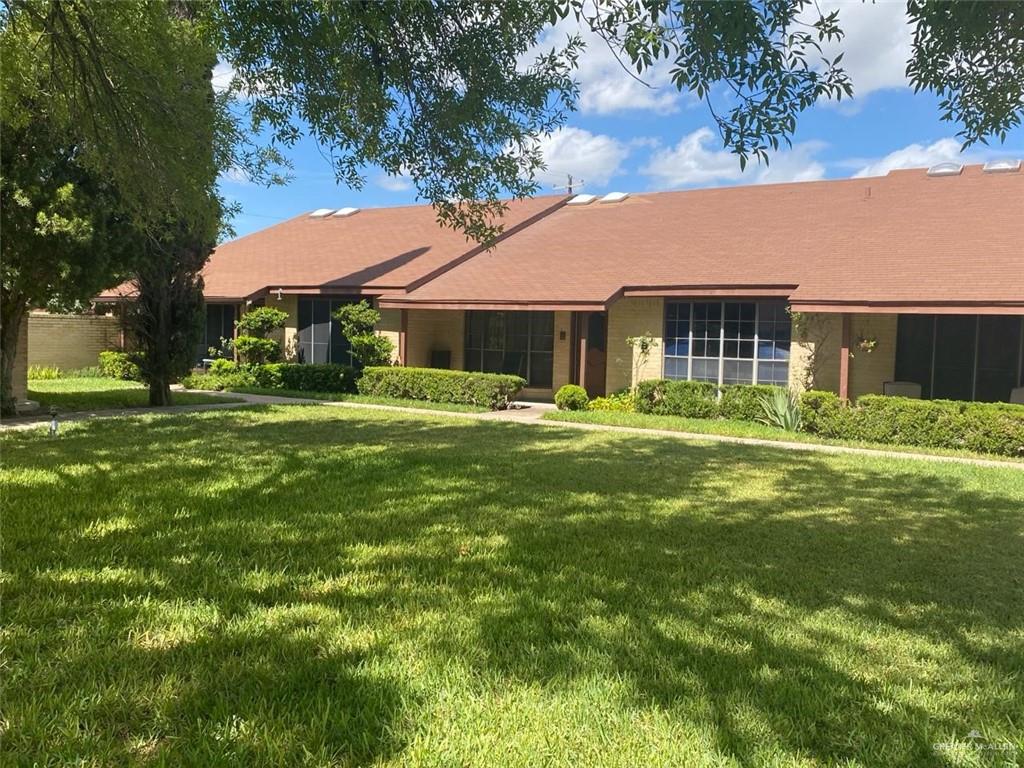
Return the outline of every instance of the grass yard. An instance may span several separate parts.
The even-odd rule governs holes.
[[[411,399],[382,397],[353,393],[312,392],[297,390],[251,387],[238,387],[224,391],[280,397],[289,397],[301,399],[312,399],[333,402],[349,402],[379,405],[387,405],[438,411],[472,413],[480,413],[490,411],[487,407],[456,403],[443,403]]]
[[[1024,473],[1014,469],[824,454],[354,409],[285,406],[73,423],[59,440],[26,432],[2,435],[4,514],[3,730],[0,761],[3,765],[746,766],[1015,766],[1024,756]],[[969,747],[970,730],[1000,749]]]
[[[30,379],[28,383],[28,399],[40,402],[40,412],[45,414],[51,406],[56,406],[60,412],[67,412],[144,407],[148,407],[148,390],[137,382],[95,377],[81,378]],[[194,393],[173,392],[172,397],[173,405],[193,405],[228,402],[236,402],[241,399]]]

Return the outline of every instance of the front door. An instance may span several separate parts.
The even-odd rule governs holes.
[[[591,398],[605,395],[605,387],[607,352],[607,314],[600,312],[580,312],[575,315],[574,331],[573,370],[572,381],[583,386]]]

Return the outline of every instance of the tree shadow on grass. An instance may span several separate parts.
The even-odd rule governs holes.
[[[103,690],[95,671],[126,663],[113,689],[152,685],[169,675],[175,706],[99,720],[88,732],[126,745],[161,724],[160,755],[194,758],[200,748],[223,761],[269,763],[299,742],[358,762],[397,753],[417,717],[399,666],[403,635],[387,628],[417,621],[416,655],[423,666],[463,665],[481,687],[523,684],[558,688],[595,677],[622,681],[621,708],[656,708],[707,733],[719,758],[752,765],[775,759],[934,765],[933,741],[977,727],[1004,735],[1019,724],[1022,594],[1017,555],[1024,526],[1021,492],[986,488],[985,479],[1008,476],[975,468],[946,469],[905,460],[842,458],[743,446],[510,425],[310,409],[268,409],[88,426],[63,441],[15,440],[4,446],[7,466],[37,469],[11,482],[13,556],[7,601],[14,632],[12,663],[31,690],[50,683]],[[145,623],[147,601],[204,606],[216,615],[180,647],[138,649],[125,638]],[[377,637],[353,651],[337,651],[339,637]],[[60,702],[89,720],[101,706]],[[58,674],[44,662],[52,657],[64,665]],[[118,721],[129,724],[124,734],[110,736]],[[14,743],[33,744],[32,730]]]

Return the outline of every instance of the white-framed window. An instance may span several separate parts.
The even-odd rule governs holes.
[[[667,378],[710,382],[720,384],[764,384],[787,385],[792,326],[785,301],[667,301],[665,306],[664,359],[663,375]]]

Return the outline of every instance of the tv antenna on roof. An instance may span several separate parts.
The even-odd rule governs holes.
[[[565,190],[568,195],[572,195],[576,191],[584,186],[584,179],[575,180],[571,173],[567,175],[567,184],[563,186],[556,186],[552,188],[555,190]]]

